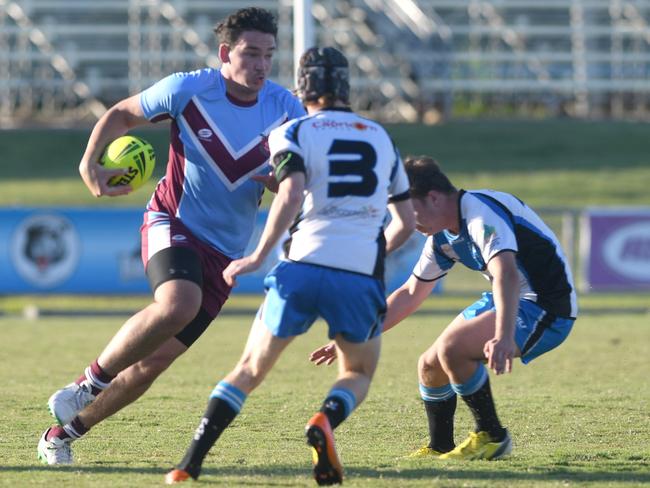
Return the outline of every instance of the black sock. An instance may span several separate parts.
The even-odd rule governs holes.
[[[342,399],[336,396],[329,396],[324,401],[320,410],[322,412],[326,415],[333,430],[344,421],[346,417],[345,406]]]
[[[177,467],[187,472],[196,480],[200,473],[203,461],[209,451],[221,434],[238,414],[226,401],[216,397],[210,399],[207,409],[199,425],[195,432],[194,437],[182,461]]]
[[[501,424],[497,416],[495,406],[491,392],[489,378],[487,378],[484,384],[475,392],[462,398],[471,410],[476,422],[476,432],[486,431],[495,442],[501,442],[505,437],[506,431]]]
[[[457,395],[454,395],[444,401],[438,402],[423,400],[428,422],[430,438],[430,442],[429,447],[437,451],[442,453],[450,451],[455,447],[454,438],[454,416],[457,404]]]

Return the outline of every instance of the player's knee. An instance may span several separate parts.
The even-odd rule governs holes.
[[[163,319],[169,326],[171,332],[176,333],[181,330],[195,318],[200,308],[200,300],[196,303],[192,300],[184,303],[180,302],[172,302],[161,305],[161,315]]]
[[[433,373],[441,369],[441,365],[437,355],[429,351],[427,351],[421,355],[418,360],[418,370],[422,373],[428,374]]]
[[[445,337],[437,340],[437,354],[436,356],[440,362],[441,365],[448,365],[452,363],[458,356],[459,349],[462,345],[453,337]]]

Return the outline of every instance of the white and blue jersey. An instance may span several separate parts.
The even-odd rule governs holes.
[[[329,108],[290,122],[273,131],[269,139],[272,161],[279,179],[294,171],[305,172],[305,197],[299,217],[291,229],[291,239],[286,247],[288,260],[314,264],[374,276],[383,280],[385,249],[383,227],[386,221],[388,203],[410,198],[408,180],[400,155],[386,131],[379,123],[364,118],[347,109]]]
[[[195,236],[231,258],[241,257],[253,231],[260,199],[264,190],[263,184],[251,180],[251,175],[267,173],[270,169],[267,139],[270,131],[288,120],[302,116],[305,112],[299,101],[287,89],[267,80],[255,102],[248,103],[235,100],[226,93],[225,82],[219,70],[207,68],[187,73],[178,73],[168,76],[141,93],[140,101],[145,117],[153,122],[172,118],[169,159],[166,174],[160,181],[147,207],[147,221],[154,224],[158,215],[164,220],[168,216],[180,219]]]
[[[487,190],[461,191],[459,201],[459,225],[460,231],[457,235],[445,230],[429,237],[413,272],[418,279],[430,281],[440,278],[458,261],[473,270],[481,271],[491,280],[487,267],[489,260],[502,251],[515,251],[520,283],[520,298],[535,303],[544,310],[558,317],[573,318],[577,317],[577,299],[571,271],[556,236],[535,212],[514,196],[506,193]]]

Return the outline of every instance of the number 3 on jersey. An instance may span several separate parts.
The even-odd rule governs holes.
[[[341,156],[329,161],[329,175],[340,181],[328,183],[328,197],[363,196],[370,196],[375,192],[378,182],[377,177],[373,169],[377,161],[376,151],[371,144],[362,141],[334,140],[328,152],[328,156]],[[344,177],[359,177],[352,181],[341,181]]]

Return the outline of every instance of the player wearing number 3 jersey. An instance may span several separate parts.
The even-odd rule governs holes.
[[[407,240],[416,225],[408,190],[408,180],[399,155],[386,132],[379,124],[356,115],[347,108],[349,88],[347,59],[334,48],[311,49],[303,55],[300,62],[298,93],[310,114],[271,131],[269,142],[275,175],[280,185],[259,244],[251,255],[231,263],[224,272],[224,280],[232,285],[238,275],[257,269],[269,252],[295,219],[286,251],[287,259],[278,264],[265,278],[267,294],[256,318],[243,354],[238,364],[214,389],[207,408],[184,459],[165,479],[170,483],[198,477],[206,454],[219,436],[240,411],[246,398],[260,383],[293,338],[307,331],[318,317],[325,319],[342,359],[338,378],[328,393],[319,412],[309,420],[306,430],[307,443],[313,448],[314,474],[317,484],[341,483],[342,468],[336,452],[332,431],[365,399],[379,356],[380,337],[386,305],[383,278],[384,256]],[[383,229],[388,209],[392,217],[391,223]]]

